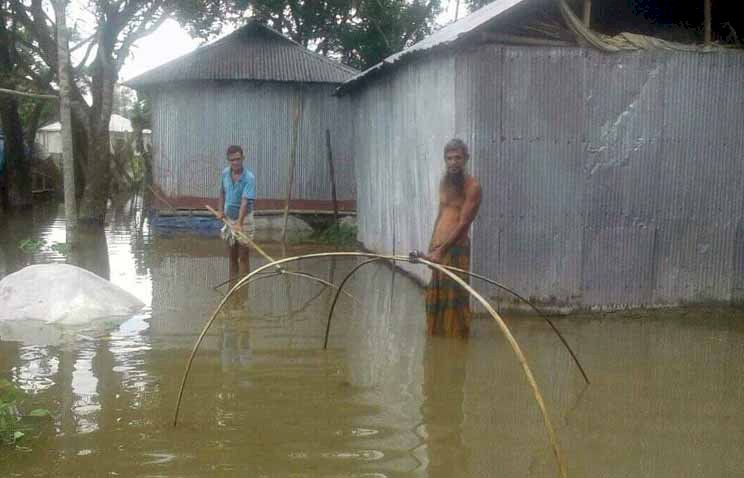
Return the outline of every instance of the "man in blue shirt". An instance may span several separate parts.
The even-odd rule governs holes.
[[[243,166],[244,156],[241,146],[232,145],[227,148],[227,159],[230,165],[224,169],[221,175],[219,202],[220,219],[227,217],[234,222],[236,227],[252,238],[254,230],[253,212],[256,193],[255,175]],[[247,274],[249,270],[249,249],[237,242],[228,227],[223,232],[223,238],[228,242],[229,266],[230,279]]]

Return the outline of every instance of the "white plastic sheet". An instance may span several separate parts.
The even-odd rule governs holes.
[[[144,303],[128,292],[106,280],[84,269],[65,264],[41,264],[29,266],[4,278],[0,283],[0,321],[29,319],[65,325],[84,325],[101,318],[132,315],[143,307]]]

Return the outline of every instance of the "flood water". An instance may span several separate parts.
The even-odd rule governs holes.
[[[353,298],[340,296],[327,350],[322,350],[326,316],[334,292],[302,277],[267,277],[255,283],[243,303],[230,303],[229,312],[215,323],[197,355],[184,396],[179,426],[171,425],[180,380],[191,346],[226,288],[213,289],[227,278],[228,264],[219,238],[154,233],[132,203],[113,209],[105,232],[88,234],[81,263],[142,299],[148,307],[128,320],[92,330],[64,330],[37,326],[4,328],[0,343],[0,374],[28,394],[27,406],[48,408],[54,416],[18,449],[0,446],[0,476],[251,477],[549,477],[559,476],[540,414],[517,360],[491,319],[477,319],[469,341],[425,337],[422,292],[414,282],[382,265],[366,265],[348,284]],[[744,321],[739,310],[699,309],[648,314],[629,313],[555,319],[593,381],[588,387],[551,330],[540,319],[506,314],[507,321],[526,353],[556,428],[570,477],[739,477],[744,475]],[[33,213],[0,220],[0,276],[29,264],[66,260],[48,245],[64,241],[63,213],[54,206],[37,208]],[[307,261],[296,268],[338,282],[356,263],[354,259]],[[23,254],[16,245],[25,238],[45,239],[47,246],[33,255]],[[294,246],[289,254],[318,251],[321,247]],[[281,256],[280,247],[266,243],[269,254]],[[265,263],[252,256],[252,266]]]

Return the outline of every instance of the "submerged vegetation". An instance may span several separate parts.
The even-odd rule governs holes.
[[[43,251],[47,245],[47,243],[44,239],[36,240],[27,238],[18,242],[18,247],[24,254],[31,255]],[[55,242],[48,247],[48,249],[62,255],[67,255],[70,251],[70,243]]]
[[[340,247],[351,248],[356,245],[357,229],[356,225],[349,224],[342,222],[334,223],[324,228],[315,231],[309,238],[302,241],[304,243],[336,245]]]
[[[10,382],[4,379],[0,379],[0,446],[9,446],[18,447],[18,443],[28,435],[37,431],[39,418],[45,418],[51,416],[48,410],[41,408],[32,409],[29,413],[24,414],[21,402],[27,397]]]

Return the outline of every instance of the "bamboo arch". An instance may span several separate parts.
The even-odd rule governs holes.
[[[271,267],[277,267],[281,264],[309,259],[327,257],[364,257],[397,262],[420,263],[442,272],[456,282],[478,300],[496,322],[509,343],[521,366],[541,412],[551,446],[561,477],[567,478],[565,464],[562,458],[555,431],[549,417],[544,400],[534,377],[520,346],[503,320],[487,301],[462,279],[453,272],[443,266],[420,257],[414,257],[357,252],[331,252],[302,255],[286,258],[274,261],[257,268],[239,281],[235,285],[221,301],[203,328],[194,346],[187,362],[177,398],[174,414],[173,425],[177,425],[179,413],[185,387],[192,364],[199,347],[211,326],[231,295],[239,289],[248,284],[261,272]]]
[[[584,379],[587,385],[590,384],[587,374],[570,346],[552,321],[539,309],[528,300],[516,292],[500,283],[487,277],[459,268],[443,265],[442,267],[451,271],[461,273],[473,277],[491,284],[513,295],[528,305],[541,317],[548,323],[569,353]],[[327,321],[323,348],[326,349],[328,344],[331,322],[336,303],[345,283],[361,268],[366,265],[375,262],[387,260],[382,258],[374,258],[365,261],[354,267],[344,278],[339,285],[330,307]],[[412,258],[411,262],[416,262]]]

